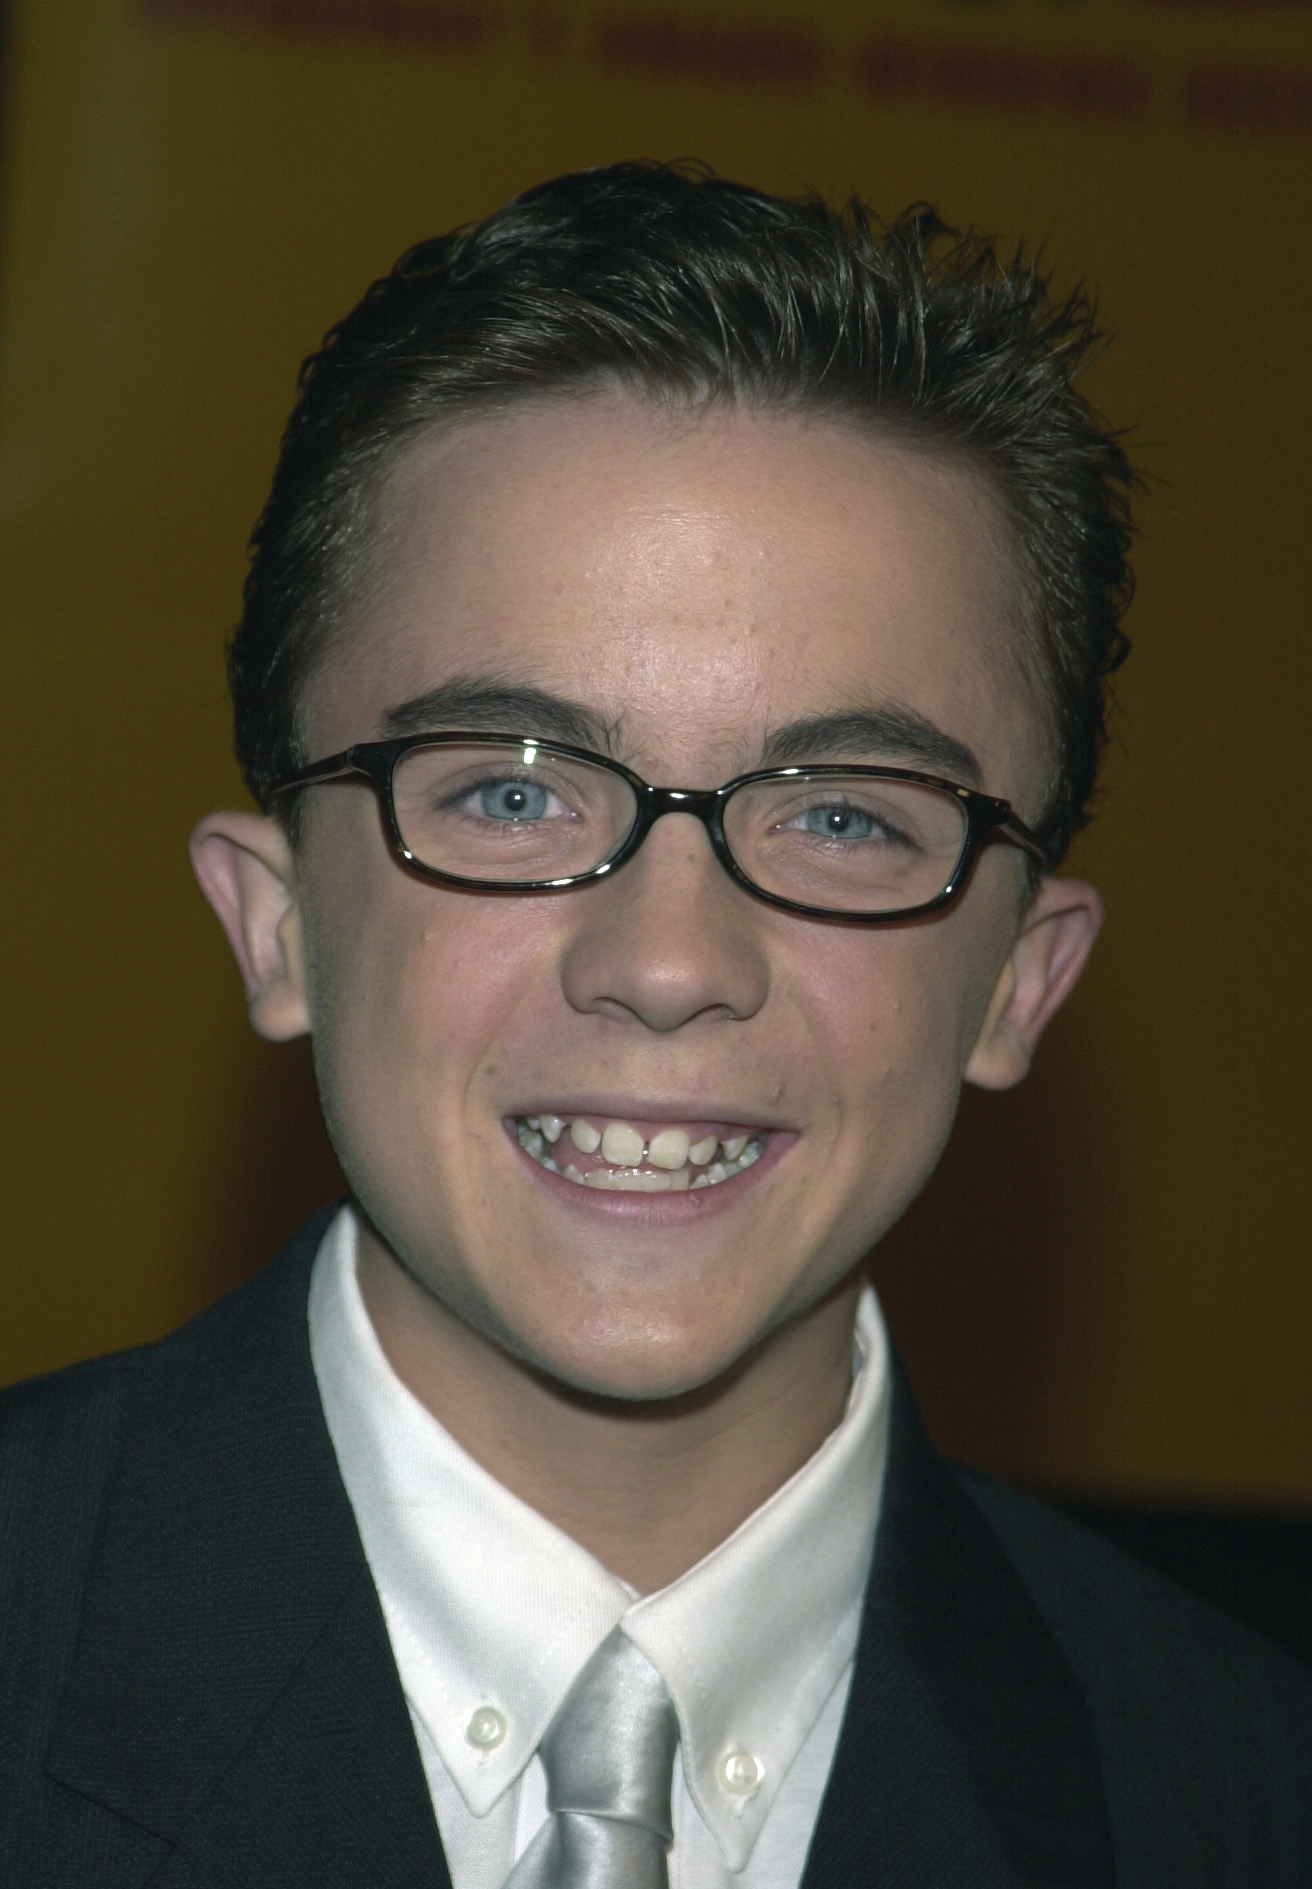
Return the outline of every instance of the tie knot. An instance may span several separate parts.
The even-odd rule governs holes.
[[[583,1668],[543,1738],[539,1753],[546,1773],[549,1811],[580,1813],[636,1826],[658,1836],[666,1845],[672,1840],[671,1791],[674,1759],[679,1737],[676,1712],[661,1675],[619,1628],[615,1629]]]

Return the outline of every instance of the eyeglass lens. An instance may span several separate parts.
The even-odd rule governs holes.
[[[599,766],[519,743],[503,747],[478,744],[417,747],[403,754],[393,774],[393,804],[402,841],[415,860],[433,870],[477,883],[553,883],[590,873],[621,848],[637,818],[637,798],[627,780]],[[948,886],[968,832],[965,809],[955,794],[925,785],[844,775],[802,775],[747,784],[728,797],[723,816],[727,844],[744,875],[763,891],[826,911],[895,911],[930,902]]]

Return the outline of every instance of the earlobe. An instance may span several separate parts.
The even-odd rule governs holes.
[[[1092,886],[1077,880],[1045,879],[1028,909],[995,986],[985,1019],[963,1072],[965,1080],[983,1088],[1004,1089],[1015,1085],[1027,1072],[1042,1032],[1081,976],[1101,925],[1103,913],[1101,898]]]
[[[222,811],[203,818],[190,836],[189,851],[195,876],[226,934],[242,976],[252,1028],[269,1040],[287,1040],[308,1032],[310,1024],[305,982],[301,913],[297,898],[295,857],[286,834],[278,823],[262,815]]]

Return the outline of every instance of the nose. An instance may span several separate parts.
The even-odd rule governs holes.
[[[669,1032],[696,1020],[743,1020],[758,1013],[769,989],[769,969],[759,905],[734,884],[716,859],[706,830],[698,818],[674,812],[657,820],[637,854],[611,879],[574,896],[575,929],[563,962],[563,986],[568,1001],[578,1011],[634,1020],[654,1031]]]

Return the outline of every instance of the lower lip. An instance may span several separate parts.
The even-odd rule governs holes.
[[[509,1119],[503,1124],[518,1159],[557,1200],[577,1211],[637,1226],[676,1228],[700,1224],[707,1216],[731,1210],[786,1156],[798,1138],[794,1132],[770,1130],[762,1155],[751,1166],[712,1186],[679,1192],[653,1193],[608,1190],[579,1184],[542,1166],[518,1144],[515,1121]]]

